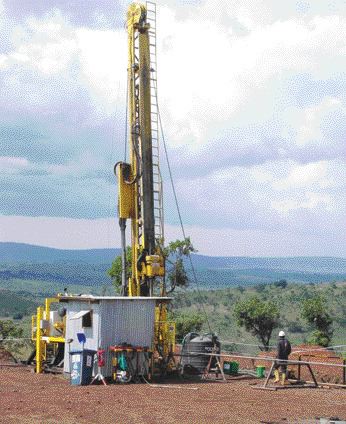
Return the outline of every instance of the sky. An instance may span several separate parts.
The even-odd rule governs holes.
[[[199,253],[222,256],[346,256],[345,142],[346,138],[346,0],[285,0],[217,0],[173,1],[157,1],[158,95],[165,137],[185,229]],[[121,0],[0,0],[0,213],[0,241],[21,242],[61,248],[89,248],[120,247],[120,235],[117,222],[117,189],[113,169],[114,163],[124,158],[127,50],[125,16],[128,3]],[[167,241],[182,237],[164,158],[161,158],[164,179],[166,236]]]

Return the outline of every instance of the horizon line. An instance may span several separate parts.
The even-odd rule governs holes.
[[[193,255],[209,257],[214,258],[245,258],[268,259],[282,259],[286,258],[293,259],[312,258],[335,259],[339,259],[346,260],[346,257],[338,256],[311,255],[311,256],[259,256],[224,256],[214,255],[216,256],[204,254],[198,253],[193,253]],[[3,244],[13,244],[34,247],[44,248],[59,251],[67,251],[71,252],[78,251],[106,250],[121,250],[121,247],[106,247],[84,248],[59,248],[46,245],[43,245],[27,243],[11,241],[0,241],[0,245]]]

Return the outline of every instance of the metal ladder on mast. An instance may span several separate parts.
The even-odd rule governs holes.
[[[151,71],[150,75],[151,101],[151,120],[152,142],[153,177],[154,193],[154,208],[155,230],[155,239],[163,243],[164,233],[163,195],[162,188],[162,180],[160,168],[159,141],[159,119],[157,95],[157,57],[156,34],[156,5],[154,2],[146,1],[147,16],[146,21],[150,24],[149,33],[150,59],[150,65]]]

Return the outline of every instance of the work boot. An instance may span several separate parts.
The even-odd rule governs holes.
[[[282,373],[282,377],[281,384],[282,385],[284,386],[286,381],[286,373]]]
[[[280,381],[279,370],[275,370],[274,373],[275,378],[274,383],[278,383]]]

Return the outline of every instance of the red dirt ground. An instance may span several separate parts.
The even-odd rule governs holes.
[[[201,424],[208,423],[316,423],[315,417],[346,419],[346,389],[302,389],[292,388],[275,391],[254,390],[249,384],[263,384],[263,380],[247,379],[231,380],[225,383],[217,382],[185,381],[167,381],[163,384],[170,387],[154,387],[144,384],[97,386],[70,386],[68,381],[60,375],[43,374],[39,375],[35,374],[27,367],[9,367],[0,363],[0,423],[44,424],[125,423],[196,423]]]

